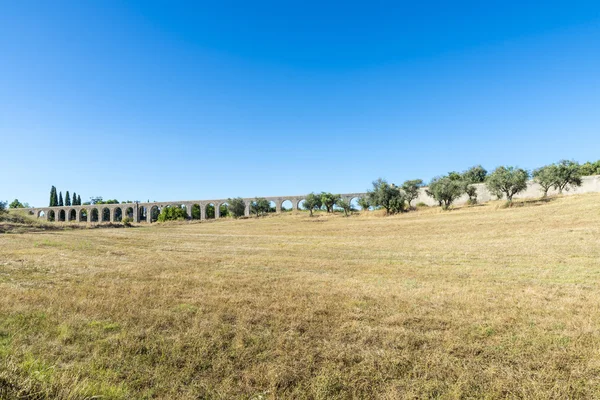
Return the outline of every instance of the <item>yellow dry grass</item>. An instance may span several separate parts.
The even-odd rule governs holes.
[[[128,229],[72,230],[0,235],[0,398],[170,398],[176,399],[359,398],[388,399],[413,398],[600,398],[600,194],[567,197],[505,209],[497,203],[445,212],[431,208],[388,218],[374,213],[353,217],[289,214],[257,219],[157,225]]]

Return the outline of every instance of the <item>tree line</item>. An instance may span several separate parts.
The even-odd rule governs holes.
[[[513,197],[527,188],[527,182],[531,177],[541,188],[542,196],[546,197],[550,189],[555,188],[559,193],[581,185],[583,176],[600,175],[600,160],[582,164],[569,160],[561,160],[555,163],[538,168],[530,172],[521,168],[510,166],[500,166],[490,173],[479,164],[461,173],[453,171],[445,175],[432,178],[425,192],[446,210],[459,198],[464,195],[468,196],[468,204],[476,204],[478,192],[474,184],[484,183],[489,191],[499,199],[506,198],[507,202],[512,202]],[[425,186],[422,179],[407,180],[400,187],[381,178],[373,182],[365,197],[358,199],[358,205],[365,210],[372,208],[383,209],[389,214],[404,212],[414,209],[413,201],[418,198],[421,188]],[[347,215],[353,210],[353,206],[339,195],[327,192],[307,194],[301,206],[312,215],[315,210],[323,210],[331,214],[336,206]],[[65,197],[53,186],[51,186],[49,207],[62,206],[75,206],[99,204],[120,204],[117,199],[105,200],[101,197],[91,197],[89,202],[82,203],[80,195],[66,191]],[[231,216],[237,218],[245,215],[246,205],[244,199],[238,198],[228,198],[228,205],[220,205],[220,216]],[[250,212],[257,217],[275,211],[266,198],[258,197],[249,203]],[[164,209],[164,216],[156,215],[156,219],[165,220],[189,218],[185,209]],[[16,199],[9,204],[1,202],[2,208],[30,208],[29,204]],[[215,218],[216,211],[214,205],[208,205],[205,212],[207,218]],[[193,219],[200,219],[200,207],[191,210]],[[134,203],[130,200],[120,203]]]
[[[49,205],[50,207],[61,206],[69,206],[73,205],[74,206],[81,205],[81,197],[74,192],[72,198],[69,192],[70,191],[66,191],[64,201],[63,199],[62,190],[57,196],[57,190],[55,186],[52,186],[50,192],[50,198]]]

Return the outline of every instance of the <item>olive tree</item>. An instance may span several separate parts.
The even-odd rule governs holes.
[[[229,198],[227,202],[229,204],[228,211],[234,218],[238,218],[244,216],[245,214],[245,210],[246,206],[244,201],[242,198],[238,197],[236,198]]]
[[[510,166],[500,166],[493,171],[486,179],[486,185],[490,191],[499,197],[505,194],[508,201],[512,203],[513,196],[523,191],[527,188],[527,181],[529,177],[529,173],[523,169]]]
[[[326,192],[322,192],[321,195],[321,200],[322,204],[326,209],[328,213],[333,212],[333,208],[336,204],[341,198],[342,197],[338,194],[334,194]]]
[[[315,193],[311,193],[306,196],[302,205],[303,208],[309,211],[311,218],[313,215],[313,210],[318,209],[322,206],[321,196],[315,194]]]
[[[581,168],[578,162],[567,160],[560,160],[555,166],[555,181],[554,185],[555,189],[558,189],[560,195],[564,190],[569,190],[569,187],[581,186],[582,182],[581,175]]]
[[[352,210],[352,207],[350,202],[342,199],[339,199],[336,203],[337,206],[343,209],[345,216],[348,216],[349,212],[353,211]]]
[[[432,180],[427,191],[427,194],[436,200],[444,209],[448,209],[452,203],[465,193],[467,189],[467,183],[462,180],[455,179],[450,176],[445,176],[443,177],[437,177]]]
[[[600,160],[599,160],[595,162],[589,162],[589,161],[581,165],[580,171],[582,176],[600,175]]]
[[[374,207],[381,207],[385,209],[387,214],[392,214],[405,211],[406,209],[406,199],[400,189],[393,185],[389,184],[386,180],[380,178],[372,182],[373,188],[367,192],[369,201]]]
[[[535,169],[532,174],[534,182],[540,185],[542,189],[544,198],[547,197],[547,194],[550,188],[555,185],[556,179],[556,165],[548,165]]]
[[[470,205],[474,205],[478,203],[477,198],[477,190],[475,186],[470,184],[466,186],[466,194],[467,194],[469,198],[468,203]]]
[[[402,188],[405,197],[409,207],[411,207],[411,202],[416,199],[419,195],[419,189],[424,185],[422,179],[416,179],[414,180],[408,180],[403,183]]]
[[[371,206],[369,199],[366,197],[362,197],[358,199],[358,205],[362,208],[360,209],[364,210],[368,211]]]
[[[486,178],[488,173],[487,170],[480,165],[476,165],[478,166],[474,166],[463,172],[462,179],[471,184],[478,183],[483,183]]]
[[[257,217],[266,213],[269,212],[270,206],[270,205],[269,201],[265,198],[259,198],[257,197],[250,205],[251,212],[255,214],[256,214]]]

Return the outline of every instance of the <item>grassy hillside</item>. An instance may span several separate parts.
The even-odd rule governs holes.
[[[600,398],[600,194],[563,197],[544,203],[521,203],[522,207],[502,208],[497,203],[445,212],[435,208],[392,217],[371,214],[353,217],[288,214],[259,219],[156,225],[133,229],[67,230],[0,236],[0,397],[83,399],[96,395],[103,399],[158,398],[190,399],[207,398],[381,398]]]

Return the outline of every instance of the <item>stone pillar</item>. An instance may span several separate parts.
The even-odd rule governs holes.
[[[245,211],[244,213],[246,217],[249,217],[250,215],[250,208],[252,200],[251,199],[247,199],[246,201],[245,199]]]
[[[140,204],[134,204],[136,205],[132,205],[133,215],[133,219],[134,223],[139,223],[140,221],[140,212],[142,208],[143,207],[138,205]],[[127,216],[127,209],[129,208],[128,205],[125,209],[124,218],[126,214]]]
[[[153,207],[150,206],[146,207],[146,221],[147,223],[151,223],[152,221],[152,208]]]
[[[116,208],[109,208],[109,221],[112,223],[116,222],[115,221]]]
[[[207,205],[205,204],[200,204],[200,207],[201,221],[206,220],[206,209]]]
[[[215,204],[215,219],[221,218],[220,217],[220,204],[216,203]]]
[[[195,205],[191,204],[187,204],[186,207],[188,215],[188,219],[191,220],[193,219],[192,215],[193,207]]]
[[[282,209],[282,202],[284,202],[280,199],[277,199],[276,203],[275,201],[276,207],[276,211],[277,213],[281,213]]]
[[[81,221],[81,210],[79,209],[80,210],[76,210],[76,222],[80,223]]]

